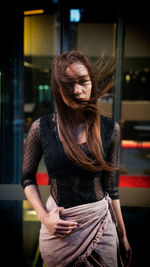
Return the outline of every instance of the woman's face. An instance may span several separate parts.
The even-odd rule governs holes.
[[[84,101],[88,101],[90,98],[91,97],[92,83],[90,79],[90,77],[86,68],[83,64],[79,62],[76,62],[72,64],[66,69],[67,74],[70,76],[78,75],[80,77],[81,75],[81,79],[84,75],[84,81],[76,83],[74,86],[74,88],[73,92],[76,98]]]

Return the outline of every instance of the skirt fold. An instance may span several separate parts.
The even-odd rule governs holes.
[[[40,235],[40,252],[46,267],[86,266],[103,266],[118,267],[118,260],[117,253],[119,245],[114,216],[110,207],[111,201],[107,194],[102,200],[92,203],[85,204],[62,210],[60,215],[62,220],[78,221],[78,226],[71,233],[64,238],[59,238],[51,234],[43,224],[41,224]],[[57,206],[51,195],[47,200],[46,207],[49,212]],[[96,257],[93,255],[97,255]]]

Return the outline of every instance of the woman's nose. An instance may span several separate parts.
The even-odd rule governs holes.
[[[74,89],[74,94],[78,94],[82,93],[82,86],[79,84],[75,84]]]

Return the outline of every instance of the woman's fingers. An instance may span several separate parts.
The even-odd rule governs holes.
[[[129,267],[131,265],[132,251],[130,249],[126,254],[126,265],[125,266]]]
[[[72,234],[72,230],[64,231],[66,230],[59,230],[61,231],[56,231],[55,234],[57,237],[64,237],[70,234],[71,232]]]
[[[61,220],[61,218],[58,224],[59,226],[68,227],[74,227],[78,225],[78,223],[77,222],[69,221]]]
[[[64,220],[60,218],[60,212],[65,208],[61,207],[58,207],[54,209],[49,213],[49,217],[47,221],[46,222],[47,227],[51,233],[57,236],[58,237],[63,237],[69,234],[77,227],[78,223],[74,221],[70,221]]]
[[[59,233],[57,234],[62,234],[66,235],[71,233],[77,226],[76,224],[74,225],[75,224],[68,226],[68,223],[64,224],[60,223],[62,224],[57,225],[56,230],[56,234]]]
[[[59,219],[58,223],[56,224],[63,227],[74,227],[78,225],[78,223],[74,221],[68,221],[64,220],[59,217],[60,216],[59,213],[64,210],[64,207],[58,207],[56,208],[52,211],[53,213],[58,215]]]
[[[66,230],[64,231],[68,230],[66,231],[71,230],[72,230],[76,228],[78,226],[61,226],[59,225],[55,228],[58,230]]]
[[[55,235],[58,237],[64,237],[69,234],[77,227],[77,223],[76,222],[72,222],[68,221],[60,220],[60,222],[56,227],[55,231]]]

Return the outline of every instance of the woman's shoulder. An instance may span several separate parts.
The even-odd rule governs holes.
[[[115,122],[113,118],[111,117],[109,117],[105,115],[101,114],[100,117],[101,123],[101,127],[107,129],[113,129],[115,124]]]
[[[118,132],[119,134],[120,130],[120,126],[119,123],[114,120],[114,118],[106,116],[106,115],[101,114],[101,129],[105,131],[107,131],[111,133],[114,132]]]
[[[47,123],[46,122],[54,121],[56,116],[56,112],[52,112],[54,113],[49,113],[45,115],[42,115],[39,119],[41,124],[41,122]]]
[[[101,134],[103,145],[103,146],[107,151],[109,148],[111,143],[112,135],[114,130],[115,122],[113,118],[111,117],[107,117],[106,115],[102,115],[101,113],[100,117],[101,127]]]
[[[33,120],[32,123],[29,128],[29,132],[33,134],[34,134],[40,131],[40,118]]]
[[[40,122],[40,126],[41,132],[45,131],[44,132],[48,130],[49,131],[52,126],[53,128],[56,123],[56,113],[54,112],[55,113],[51,113],[44,115],[39,118]]]
[[[101,133],[103,142],[108,145],[109,148],[110,143],[115,140],[119,140],[120,136],[120,126],[112,117],[108,117],[104,115],[101,115]]]

